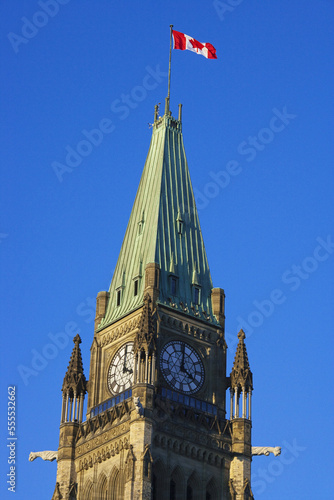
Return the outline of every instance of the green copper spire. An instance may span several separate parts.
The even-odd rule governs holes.
[[[100,329],[143,305],[144,277],[145,266],[149,263],[157,263],[160,267],[160,291],[158,303],[178,309],[192,316],[216,323],[212,310],[211,299],[212,282],[200,226],[183,143],[180,104],[178,119],[173,118],[168,110],[163,117],[158,117],[157,106],[155,109],[152,138],[145,165],[109,291],[109,298],[105,316],[100,325]]]

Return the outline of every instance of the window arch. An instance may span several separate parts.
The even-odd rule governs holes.
[[[170,493],[169,500],[176,500],[176,483],[173,478],[170,480],[169,493]]]
[[[108,489],[108,483],[106,475],[103,473],[101,473],[98,481],[97,488],[97,498],[101,500],[109,500]]]
[[[116,467],[114,467],[111,473],[109,483],[109,495],[108,500],[123,500],[124,496],[124,480],[121,473],[120,472]]]
[[[212,479],[207,483],[206,489],[206,493],[205,500],[218,500],[218,491],[215,479],[214,478],[210,478]]]
[[[185,487],[184,474],[180,466],[176,466],[171,474],[169,488],[170,496],[170,500],[184,500],[184,491]]]
[[[196,472],[194,471],[188,479],[187,484],[187,494],[186,499],[189,500],[202,500],[203,498],[201,483]]]
[[[161,460],[156,460],[153,464],[152,488],[152,500],[169,500],[169,485],[167,479],[167,475],[165,466]]]
[[[87,480],[84,489],[83,500],[93,500],[93,485],[91,481],[92,480]]]

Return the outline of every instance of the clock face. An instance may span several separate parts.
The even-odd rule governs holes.
[[[109,368],[108,375],[108,388],[113,394],[117,394],[122,392],[126,390],[131,387],[133,380],[134,357],[133,348],[133,342],[125,344],[117,351],[112,360]]]
[[[171,341],[166,344],[161,352],[160,361],[160,368],[165,379],[172,388],[180,392],[187,394],[194,393],[200,389],[204,381],[204,369],[203,364],[197,352],[189,345],[180,341]]]

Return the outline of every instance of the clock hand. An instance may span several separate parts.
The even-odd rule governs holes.
[[[188,372],[186,370],[186,375],[192,380],[194,380],[194,376]]]
[[[181,372],[185,372],[184,365],[185,350],[185,346],[183,343],[181,346],[182,357],[180,369]]]
[[[126,373],[127,372],[131,374],[133,373],[133,371],[131,367],[129,369],[126,365],[127,359],[127,344],[125,347],[125,353],[123,367],[123,373]]]
[[[194,376],[190,373],[187,371],[189,370],[183,369],[183,372],[186,373],[187,376],[192,380],[194,380]]]
[[[123,366],[123,373],[124,373],[129,370],[127,368],[126,366],[127,350],[127,346],[126,344],[125,349],[124,361]]]

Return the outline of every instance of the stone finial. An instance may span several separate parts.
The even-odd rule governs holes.
[[[68,367],[67,371],[64,378],[62,389],[63,392],[69,390],[74,392],[77,394],[85,394],[87,390],[87,382],[83,370],[83,366],[81,352],[80,347],[81,339],[78,333],[74,338],[73,341],[75,345],[74,346]]]
[[[139,326],[139,330],[135,339],[134,346],[134,351],[135,353],[143,347],[149,352],[155,349],[155,324],[154,320],[152,316],[152,312],[151,305],[152,301],[148,292],[144,297],[144,303],[141,317]]]
[[[75,344],[79,344],[82,343],[81,338],[79,334],[77,334],[73,339],[73,341]]]
[[[241,329],[238,334],[238,338],[239,340],[243,340],[247,337],[246,336],[243,330]]]
[[[245,336],[246,338],[244,331],[241,329],[238,334],[238,338],[239,340],[231,374],[231,387],[235,388],[236,387],[244,388],[248,390],[253,388],[252,381],[252,373],[250,369],[246,347],[244,342]]]

